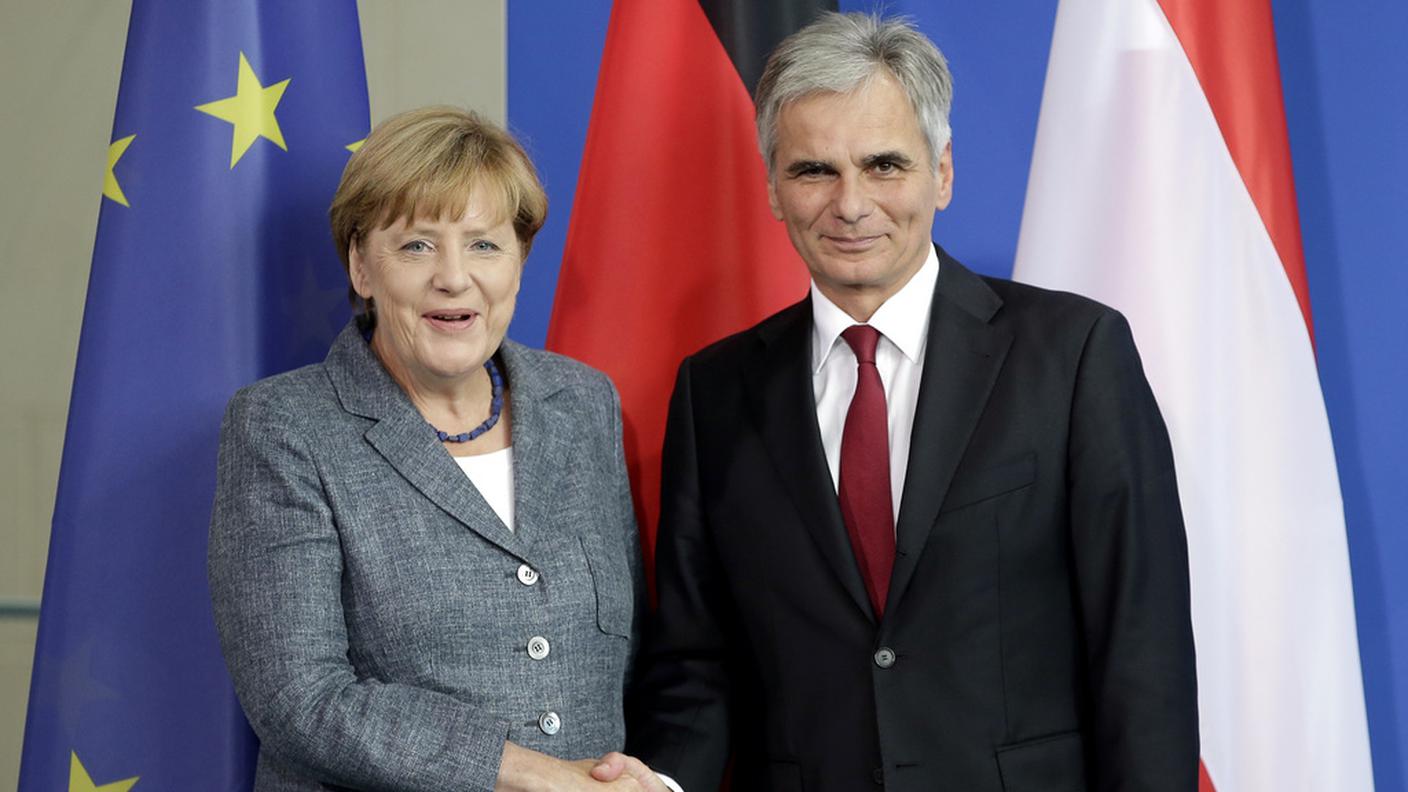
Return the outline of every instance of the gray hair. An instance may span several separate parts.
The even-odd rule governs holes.
[[[926,142],[933,167],[937,168],[939,155],[950,140],[949,115],[954,88],[945,57],[930,40],[905,19],[884,19],[870,14],[826,12],[814,22],[783,40],[769,57],[757,87],[755,100],[758,141],[770,178],[773,172],[778,116],[787,103],[817,92],[846,93],[858,89],[883,71],[893,77],[908,96]]]

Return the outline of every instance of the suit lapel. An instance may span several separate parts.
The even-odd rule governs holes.
[[[911,446],[897,530],[897,553],[887,600],[886,612],[892,612],[902,597],[928,539],[950,485],[1003,364],[1012,339],[1010,333],[989,323],[1003,302],[980,278],[939,249],[941,265],[930,316],[930,326],[911,440]]]
[[[824,453],[815,414],[815,400],[810,369],[811,304],[806,299],[757,330],[761,345],[746,373],[746,388],[758,429],[786,491],[815,544],[857,606],[873,620],[875,616],[850,544]]]
[[[422,416],[376,358],[353,324],[349,324],[336,341],[326,361],[327,370],[344,408],[350,412],[376,421],[365,433],[364,438],[403,478],[446,513],[483,538],[522,560],[535,563],[522,537],[509,531],[430,430]],[[513,417],[517,422],[516,392]]]

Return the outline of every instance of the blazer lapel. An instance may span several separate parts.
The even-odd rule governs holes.
[[[349,323],[335,342],[325,364],[343,407],[350,412],[376,421],[365,433],[364,438],[407,481],[441,509],[483,538],[522,560],[533,563],[540,559],[531,558],[522,537],[508,530],[430,430],[422,416],[380,363],[353,323]]]
[[[857,606],[874,621],[874,613],[851,548],[824,453],[815,415],[815,399],[809,366],[810,356],[811,308],[806,299],[757,330],[762,344],[747,373],[746,387],[755,421],[780,479],[815,544]]]
[[[514,451],[514,496],[517,534],[526,553],[542,555],[534,549],[554,539],[554,532],[550,529],[556,522],[551,507],[559,490],[568,479],[564,472],[570,468],[577,445],[574,441],[578,420],[556,407],[551,397],[561,389],[561,382],[546,375],[536,358],[521,346],[506,339],[500,350],[511,386],[512,436]]]
[[[972,433],[984,409],[1012,341],[1011,333],[989,323],[1002,305],[1001,299],[977,276],[939,249],[941,266],[931,311],[930,326],[911,440],[911,446],[897,529],[897,552],[887,599],[887,612],[892,612],[908,585]]]

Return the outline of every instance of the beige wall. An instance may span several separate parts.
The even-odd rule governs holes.
[[[506,120],[506,19],[505,0],[358,0],[373,119],[379,120],[400,111],[429,104],[453,104],[477,110],[502,123]]]
[[[0,0],[0,175],[0,464],[0,716],[0,789],[15,787],[35,635],[34,619],[13,614],[39,599],[74,363],[131,0]],[[359,0],[373,120],[422,104],[448,103],[471,107],[502,121],[506,114],[505,0]]]

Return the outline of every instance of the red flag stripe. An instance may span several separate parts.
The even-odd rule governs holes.
[[[1278,62],[1270,0],[1239,0],[1235,2],[1207,2],[1203,0],[1158,0],[1194,69],[1234,161],[1268,231],[1295,294],[1312,344],[1314,335]]]
[[[1217,792],[1207,771],[1205,764],[1200,761],[1199,766],[1199,775],[1198,792]]]
[[[610,375],[621,393],[630,470],[647,559],[653,555],[655,522],[659,511],[659,462],[669,395],[680,359],[708,343],[750,325],[806,294],[806,272],[768,207],[764,166],[755,144],[750,96],[703,10],[695,0],[618,0],[613,8],[548,337],[548,347],[585,361]]]

